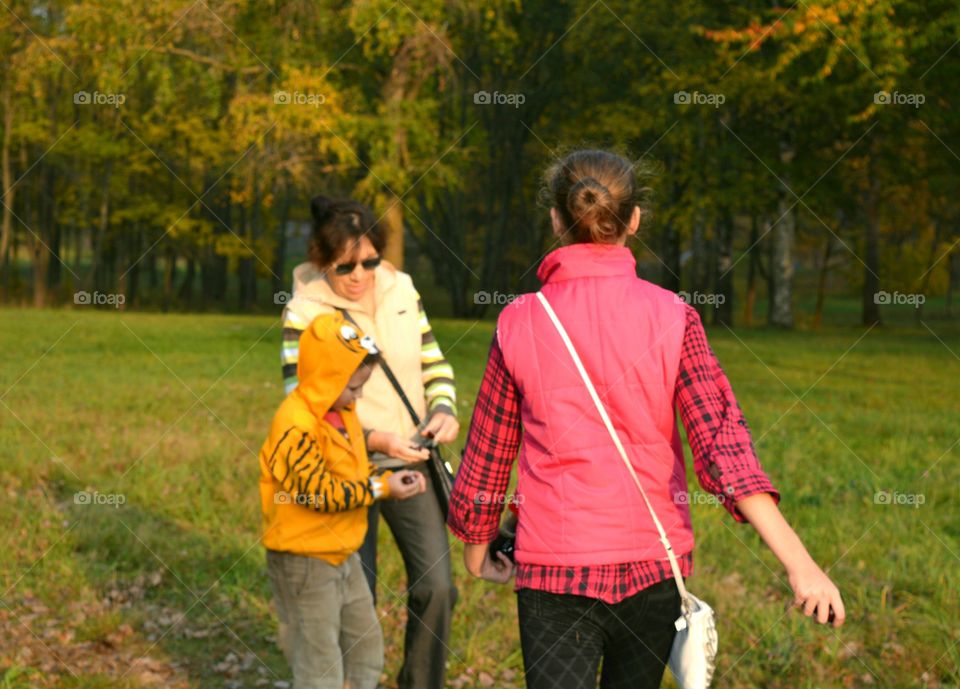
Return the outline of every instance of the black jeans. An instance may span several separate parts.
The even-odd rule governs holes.
[[[681,612],[680,597],[674,580],[667,579],[615,604],[608,604],[600,600],[576,595],[558,594],[523,588],[517,593],[521,643],[528,689],[596,689],[598,669],[602,658],[600,688],[605,689],[655,689],[660,686],[676,630],[674,624]]]
[[[446,664],[453,609],[457,598],[457,591],[452,580],[449,540],[444,519],[427,471],[422,467],[427,483],[427,492],[403,501],[387,500],[369,509],[367,536],[359,552],[369,586],[376,601],[377,569],[377,537],[380,512],[384,516],[393,534],[404,562],[407,576],[407,602],[408,618],[405,633],[403,665],[398,678],[399,689],[442,689],[445,685]],[[390,589],[395,591],[400,587],[391,582]]]

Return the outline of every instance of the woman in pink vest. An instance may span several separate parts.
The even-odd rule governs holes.
[[[505,584],[514,573],[514,565],[501,555],[491,560],[487,545],[495,539],[513,462],[518,464],[517,502],[519,517],[515,548],[519,625],[528,688],[593,688],[602,659],[602,689],[659,687],[674,636],[681,601],[655,525],[561,338],[538,298],[525,294],[503,310],[499,318],[455,486],[448,524],[465,545],[465,567],[475,576]],[[635,260],[625,241],[640,227],[640,194],[632,164],[615,153],[583,149],[570,154],[546,173],[553,230],[564,246],[547,254],[538,270],[543,292],[570,336],[677,556],[683,577],[691,574],[694,543],[683,453],[676,421],[677,411],[687,432],[700,485],[719,500],[737,522],[748,521],[785,566],[797,605],[820,623],[843,624],[844,610],[839,591],[811,557],[778,510],[779,496],[755,456],[749,429],[727,379],[708,344],[698,312],[671,293],[637,277]]]

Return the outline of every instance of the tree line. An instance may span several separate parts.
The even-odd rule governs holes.
[[[537,201],[540,172],[567,149],[583,145],[619,148],[636,160],[654,194],[653,214],[634,245],[644,277],[683,294],[716,323],[752,322],[756,304],[765,301],[767,324],[793,328],[799,298],[812,300],[817,323],[831,294],[857,295],[863,323],[879,323],[883,304],[913,303],[921,314],[926,297],[943,297],[949,310],[960,284],[960,122],[952,107],[960,53],[960,8],[955,3],[894,0],[804,0],[798,3],[705,1],[441,2],[436,0],[288,1],[196,0],[41,2],[8,0],[0,17],[0,211],[0,296],[6,303],[53,305],[75,301],[78,292],[111,295],[126,307],[270,309],[289,286],[290,228],[307,219],[309,198],[318,193],[351,196],[372,204],[390,232],[387,258],[398,264],[414,255],[458,316],[478,317],[495,305],[478,294],[507,294],[536,286],[535,261],[553,246],[545,209]]]

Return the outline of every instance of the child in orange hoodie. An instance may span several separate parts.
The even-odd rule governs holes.
[[[294,672],[294,689],[376,689],[383,666],[383,636],[357,551],[363,541],[367,526],[367,508],[380,498],[405,499],[425,491],[425,480],[419,472],[404,470],[373,476],[354,403],[381,356],[373,341],[337,313],[317,317],[300,337],[299,384],[276,411],[269,435],[260,452],[260,490],[268,571],[279,617],[279,643]]]

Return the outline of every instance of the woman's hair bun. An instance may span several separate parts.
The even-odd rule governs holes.
[[[614,205],[615,202],[608,188],[593,177],[583,177],[570,188],[567,198],[567,207],[573,217],[581,217],[587,213],[595,210],[598,205],[605,208]]]
[[[629,229],[635,208],[644,201],[649,188],[638,188],[636,164],[616,153],[594,149],[580,149],[572,152],[552,165],[545,173],[541,199],[547,207],[555,208],[559,213],[564,231],[560,238],[566,243],[617,243]]]
[[[347,198],[334,198],[318,194],[310,200],[310,210],[313,221],[313,226],[308,251],[309,258],[321,269],[325,269],[347,249],[365,237],[370,241],[378,254],[382,254],[386,245],[386,230],[372,210],[364,204]]]
[[[329,215],[331,215],[334,202],[332,198],[321,195],[317,195],[311,199],[310,206],[312,218],[317,222],[322,222],[327,219]]]

